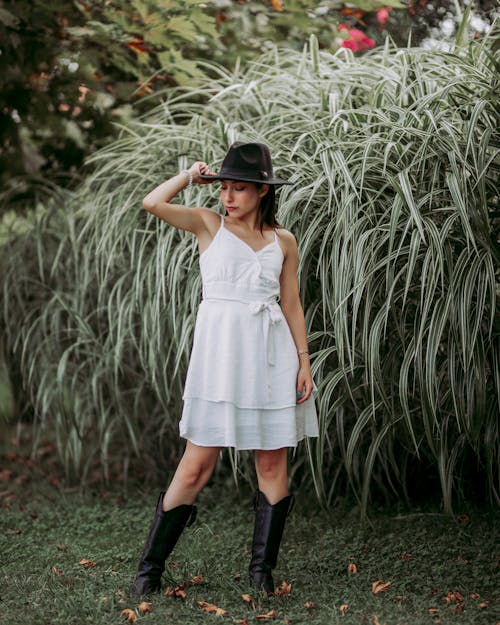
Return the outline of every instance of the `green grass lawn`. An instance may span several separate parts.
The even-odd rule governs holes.
[[[252,529],[251,494],[220,492],[213,486],[201,494],[197,524],[185,532],[168,562],[163,588],[184,587],[185,598],[161,595],[148,598],[150,612],[140,613],[138,600],[127,595],[156,501],[157,492],[124,497],[102,493],[83,497],[59,490],[36,497],[31,484],[30,496],[23,501],[22,490],[5,498],[1,515],[1,551],[0,622],[12,625],[100,624],[125,623],[124,609],[132,610],[137,623],[152,624],[238,623],[242,625],[261,622],[326,625],[342,624],[409,625],[435,623],[493,625],[500,621],[498,597],[498,535],[495,530],[495,516],[490,512],[479,512],[453,518],[436,513],[376,514],[366,526],[359,524],[356,511],[327,513],[316,509],[314,498],[300,497],[286,528],[275,579],[291,585],[289,593],[267,599],[260,598],[247,584],[247,568]],[[228,611],[223,617],[204,610],[197,602],[206,602]],[[391,583],[383,593],[372,594],[373,582]],[[244,601],[243,594],[250,594],[254,601]],[[190,581],[202,575],[201,584]]]

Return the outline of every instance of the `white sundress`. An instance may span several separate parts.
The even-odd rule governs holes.
[[[294,446],[305,437],[318,437],[318,420],[313,395],[301,404],[296,404],[296,383],[299,364],[295,343],[278,301],[280,293],[279,282],[284,256],[275,231],[274,241],[256,252],[247,244],[224,226],[224,218],[221,214],[221,225],[209,246],[200,256],[199,260],[203,289],[203,297],[197,314],[191,355],[184,388],[182,417],[179,426],[180,436],[198,445],[268,450]]]

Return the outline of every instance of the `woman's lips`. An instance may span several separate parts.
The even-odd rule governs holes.
[[[238,207],[231,206],[227,206],[226,208],[229,212],[232,211],[236,210],[237,208]]]

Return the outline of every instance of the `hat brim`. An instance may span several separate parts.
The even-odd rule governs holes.
[[[204,175],[200,175],[199,177],[204,180],[210,181],[231,180],[242,182],[250,182],[262,184],[277,185],[291,185],[295,183],[282,179],[278,178],[274,178],[269,180],[256,179],[252,178],[240,177],[236,177],[220,175],[216,176]]]

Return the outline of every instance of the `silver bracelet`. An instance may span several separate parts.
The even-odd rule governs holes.
[[[180,173],[187,173],[189,178],[187,188],[189,188],[192,186],[193,182],[193,175],[191,171],[192,170],[184,169],[179,172]]]

